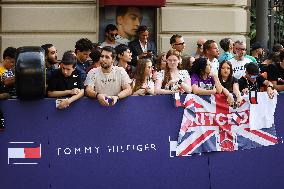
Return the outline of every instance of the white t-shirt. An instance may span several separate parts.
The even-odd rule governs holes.
[[[243,76],[245,75],[245,64],[252,62],[251,60],[247,58],[242,58],[244,59],[239,61],[234,58],[230,59],[229,62],[231,62],[233,71],[233,76],[237,78],[238,79],[239,79]]]
[[[179,70],[179,77],[177,81],[178,82],[178,81],[179,80],[182,80],[184,82],[189,79],[190,79],[190,78],[189,74],[187,70]],[[157,80],[159,80],[163,82],[164,78],[165,71],[163,70],[161,70],[161,71],[157,73]],[[174,91],[178,89],[178,83],[177,84],[176,82],[171,88],[172,91]],[[169,89],[168,86],[165,86],[165,89]]]
[[[218,59],[214,58],[211,63],[211,61],[210,60],[211,69],[214,74],[218,75],[219,63]]]
[[[87,77],[85,81],[85,86],[93,86],[95,91],[99,93],[105,94],[111,96],[115,96],[120,92],[122,91],[122,87],[126,84],[130,84],[131,82],[130,78],[129,77],[124,68],[115,66],[113,66],[111,72],[109,73],[103,73],[101,69],[101,67],[95,68],[94,68],[88,72]]]

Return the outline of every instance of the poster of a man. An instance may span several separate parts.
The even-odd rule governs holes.
[[[126,45],[131,41],[135,39],[136,35],[136,31],[140,25],[142,20],[142,16],[141,9],[137,7],[128,7],[120,6],[122,7],[117,7],[116,12],[116,22],[118,30],[118,34],[116,40],[119,43],[126,44]]]
[[[109,24],[115,24],[118,29],[118,34],[115,39],[116,42],[120,44],[124,44],[128,45],[128,43],[134,40],[137,36],[137,30],[140,25],[146,25],[149,29],[149,33],[154,33],[155,25],[155,21],[156,9],[151,7],[146,7],[148,8],[143,7],[125,6],[113,6],[109,7],[100,7],[100,21],[99,42],[103,42],[105,37],[104,35],[105,27]],[[154,41],[156,39],[150,39]],[[151,35],[154,36],[156,35]]]

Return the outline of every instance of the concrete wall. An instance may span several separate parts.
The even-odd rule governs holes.
[[[52,43],[58,48],[59,59],[65,50],[74,49],[74,45],[77,40],[82,37],[86,37],[95,42],[98,40],[98,14],[98,5],[96,0],[2,0],[0,11],[0,52],[2,56],[3,49],[9,46],[19,47],[22,46],[34,45],[39,46],[45,43]],[[250,0],[167,0],[166,7],[158,8],[157,15],[157,44],[159,51],[165,51],[170,47],[169,40],[172,34],[177,33],[183,34],[187,44],[186,52],[191,55],[195,49],[197,39],[202,36],[208,39],[214,39],[218,41],[222,38],[226,36],[236,39],[246,40],[249,29],[249,13],[246,7],[250,5]]]
[[[11,46],[17,47],[33,45],[38,46],[47,43],[52,43],[57,47],[59,56],[58,58],[60,59],[64,51],[70,49],[74,50],[75,43],[79,38],[86,37],[93,41],[97,41],[98,31],[98,15],[96,0],[53,0],[2,0],[1,9],[1,17],[0,35],[1,41],[0,45],[1,49],[1,54],[6,47]]]
[[[158,10],[158,43],[161,51],[165,51],[170,47],[169,40],[172,34],[179,33],[183,35],[187,45],[185,50],[187,54],[194,54],[196,47],[196,42],[199,37],[204,37],[207,39],[214,39],[219,43],[220,39],[224,38],[225,36],[240,40],[247,41],[247,34],[249,33],[250,15],[247,9],[251,2],[247,0],[192,0],[188,1],[178,0],[167,0],[167,6]]]

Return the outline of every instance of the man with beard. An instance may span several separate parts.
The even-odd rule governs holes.
[[[118,100],[126,97],[131,95],[132,91],[130,85],[131,81],[124,68],[115,66],[113,66],[116,56],[116,51],[111,47],[107,46],[102,48],[100,61],[101,67],[95,68],[89,71],[87,77],[85,81],[86,91],[87,96],[93,98],[97,98],[100,104],[104,106],[111,106],[117,103]]]
[[[131,62],[132,58],[132,53],[127,45],[121,44],[115,48],[115,49],[117,56],[116,58],[118,62],[117,66],[120,67],[124,68],[127,73],[131,79],[133,78],[134,74],[134,67],[128,64],[129,63]]]
[[[49,79],[54,71],[59,68],[57,61],[57,51],[54,45],[52,44],[45,44],[41,46],[45,51],[45,57],[46,73],[46,81],[48,82]]]
[[[118,30],[116,26],[112,24],[110,24],[106,26],[105,31],[105,40],[100,46],[101,48],[106,46],[110,46],[114,48],[118,45],[120,44],[116,42],[115,38],[118,34]]]

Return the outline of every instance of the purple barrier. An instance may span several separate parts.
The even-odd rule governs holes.
[[[282,143],[272,146],[243,151],[231,152],[209,153],[187,157],[171,157],[169,139],[176,142],[182,116],[184,110],[175,108],[171,96],[148,96],[144,97],[130,97],[119,102],[116,106],[107,108],[99,105],[97,101],[86,98],[80,100],[72,105],[68,110],[56,110],[54,98],[35,101],[24,101],[16,100],[0,101],[0,107],[4,114],[6,127],[4,132],[0,134],[0,188],[28,188],[32,189],[53,188],[57,189],[68,188],[101,188],[105,189],[112,188],[148,188],[152,189],[192,188],[210,189],[229,188],[269,188],[280,188],[284,186],[284,180],[279,176],[284,176],[284,164],[282,163],[284,152]],[[280,115],[283,102],[280,95],[278,104],[275,122],[279,136],[283,136],[284,130],[281,126],[284,119]],[[25,147],[25,158],[20,158],[21,152]],[[40,153],[40,158],[35,158]]]

